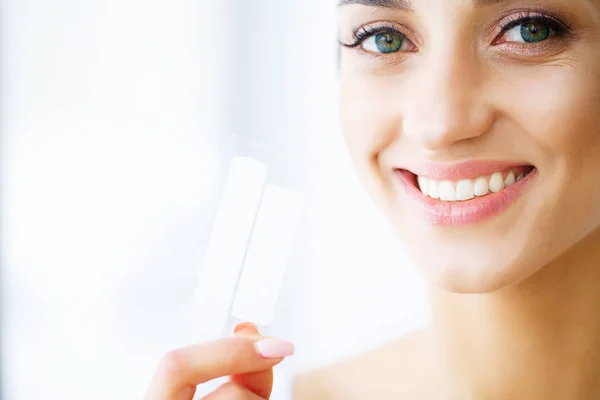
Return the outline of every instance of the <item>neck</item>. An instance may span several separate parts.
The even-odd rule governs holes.
[[[493,293],[482,295],[461,295],[432,290],[433,329],[443,352],[453,389],[461,393],[460,398],[470,397],[492,399],[600,399],[600,382],[598,378],[600,370],[600,230],[590,236],[530,278],[518,284]]]

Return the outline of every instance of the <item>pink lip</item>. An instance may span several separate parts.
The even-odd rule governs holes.
[[[411,172],[404,170],[394,170],[398,179],[427,221],[436,226],[456,226],[476,223],[497,215],[514,203],[533,180],[537,174],[536,168],[521,180],[498,193],[493,193],[466,201],[454,202],[448,202],[437,200],[423,194],[416,185],[416,177]],[[465,175],[460,176],[465,180]],[[499,171],[503,169],[495,169]]]
[[[397,167],[400,169],[404,169],[408,170],[414,174],[423,177],[438,180],[449,180],[456,181],[462,179],[471,179],[486,175],[490,175],[495,172],[507,171],[513,168],[528,166],[528,163],[520,163],[496,161],[469,161],[458,164],[449,165],[428,163],[409,167],[411,168]]]

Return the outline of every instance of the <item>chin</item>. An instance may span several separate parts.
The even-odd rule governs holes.
[[[531,276],[536,271],[526,270],[514,265],[495,265],[485,264],[471,265],[451,263],[445,262],[440,260],[437,264],[419,263],[421,270],[429,283],[433,286],[445,291],[458,294],[483,294],[496,292],[515,284]]]
[[[400,236],[414,263],[420,270],[430,285],[451,293],[464,294],[483,294],[497,292],[532,279],[536,279],[554,263],[571,264],[575,261],[570,258],[580,253],[580,247],[595,247],[600,237],[600,229],[582,232],[578,235],[563,237],[559,234],[551,235],[535,234],[536,230],[525,227],[517,227],[508,235],[490,235],[490,232],[473,231],[471,235],[452,235],[452,239],[437,236],[430,231],[429,234],[403,231]]]
[[[486,237],[482,235],[478,238],[462,237],[447,241],[437,241],[430,235],[420,239],[413,231],[412,235],[403,235],[402,240],[414,263],[420,270],[429,284],[442,290],[459,294],[481,294],[495,292],[519,283],[535,274],[549,261],[535,256],[541,254],[531,250],[538,245],[532,243],[528,246],[518,246],[508,238],[501,240]],[[551,257],[549,252],[544,253]]]

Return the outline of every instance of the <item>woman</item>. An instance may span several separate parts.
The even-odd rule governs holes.
[[[432,322],[428,328],[357,358],[297,378],[295,389],[297,399],[600,399],[600,87],[600,0],[341,0],[340,14],[342,121],[348,147],[359,174],[431,284]],[[218,376],[233,375],[231,381],[209,398],[246,399],[268,398],[272,379],[270,368],[292,352],[290,345],[261,337],[252,325],[243,325],[232,338],[177,351],[166,358],[149,392],[148,399],[191,399],[194,385]]]

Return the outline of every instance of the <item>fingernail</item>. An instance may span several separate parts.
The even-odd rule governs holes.
[[[264,339],[255,343],[256,350],[262,357],[269,358],[280,358],[290,356],[294,354],[294,345],[290,342],[281,340],[273,339]]]
[[[243,330],[248,328],[258,331],[257,327],[254,323],[250,322],[241,322],[237,324],[236,324],[233,329],[233,334],[235,334]]]

